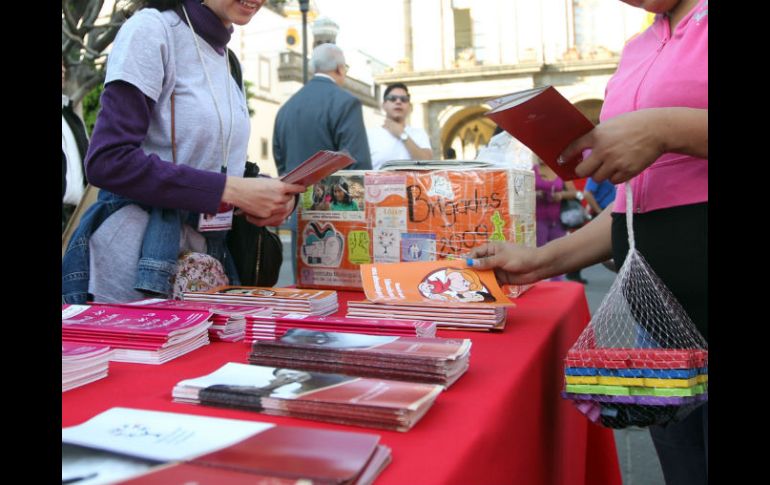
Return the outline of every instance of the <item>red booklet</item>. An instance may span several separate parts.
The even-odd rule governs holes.
[[[173,310],[122,307],[105,305],[62,305],[62,334],[85,332],[92,334],[132,337],[140,337],[144,340],[154,340],[173,341],[175,336],[185,336],[189,333],[195,334],[209,327],[211,314],[205,311]]]
[[[207,485],[309,485],[313,482],[306,479],[288,479],[262,475],[221,468],[217,468],[185,463],[177,463],[153,468],[149,472],[124,481],[118,482],[114,485],[171,485],[184,484]]]
[[[407,321],[403,320],[383,319],[372,318],[364,320],[332,316],[312,316],[301,314],[293,314],[289,313],[272,316],[247,316],[247,333],[262,330],[269,330],[274,339],[283,335],[290,328],[309,328],[328,331],[354,332],[367,334],[382,333],[389,335],[407,335],[419,337],[435,337],[436,327],[432,322],[415,320]]]
[[[308,186],[313,185],[335,172],[355,163],[355,160],[345,153],[326,150],[321,150],[303,162],[294,169],[282,177],[281,180],[287,183],[295,183],[301,185]]]
[[[506,131],[529,148],[563,180],[572,180],[578,178],[573,169],[583,160],[580,155],[560,163],[559,157],[569,144],[581,136],[591,131],[595,127],[582,113],[552,86],[546,86],[513,93],[487,102],[492,108],[486,115]]]
[[[159,469],[127,483],[188,483],[182,479],[194,472],[196,484],[243,484],[287,485],[303,478],[302,484],[370,484],[390,460],[390,450],[379,443],[380,436],[367,433],[315,429],[266,423],[125,408],[111,408],[82,424],[62,429],[62,443],[157,462],[179,465]],[[85,472],[101,473],[99,459],[84,463],[74,463],[81,475]],[[63,457],[62,476],[70,476],[74,471]],[[158,475],[165,476],[167,480],[158,479]],[[267,478],[278,478],[274,483]]]
[[[211,302],[189,301],[155,298],[157,299],[144,299],[122,304],[111,304],[114,306],[121,306],[151,308],[169,310],[183,310],[209,312],[213,314],[213,318],[222,317],[234,317],[250,315],[257,315],[270,314],[266,307],[238,304],[231,304]]]

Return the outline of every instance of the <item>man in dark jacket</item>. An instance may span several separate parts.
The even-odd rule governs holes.
[[[279,175],[283,175],[320,150],[347,151],[356,163],[347,168],[353,170],[364,170],[371,169],[371,160],[360,100],[342,88],[347,71],[344,55],[340,48],[333,44],[327,43],[316,47],[313,51],[309,67],[316,75],[281,107],[276,118],[273,137],[273,153]]]
[[[279,175],[283,175],[320,150],[346,151],[356,161],[348,170],[370,170],[372,166],[370,153],[360,100],[342,88],[346,75],[347,68],[342,50],[334,44],[327,43],[317,46],[313,51],[309,67],[315,76],[281,107],[276,118],[273,137],[273,154]],[[292,228],[292,269],[296,276],[297,241],[296,211],[290,223]]]

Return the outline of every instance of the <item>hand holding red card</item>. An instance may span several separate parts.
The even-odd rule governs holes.
[[[568,160],[561,159],[560,155],[571,142],[591,131],[595,126],[584,115],[552,86],[546,86],[513,93],[487,102],[493,108],[486,115],[506,131],[529,148],[564,181],[580,178],[573,169],[583,160],[579,155]]]
[[[306,187],[317,183],[329,175],[350,165],[356,161],[345,153],[326,150],[321,150],[303,162],[280,179],[284,182],[302,185]]]

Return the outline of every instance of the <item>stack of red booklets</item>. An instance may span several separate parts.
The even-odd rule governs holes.
[[[321,150],[316,153],[289,172],[280,179],[287,183],[293,183],[306,186],[314,185],[333,173],[355,163],[355,160],[345,153],[326,150]]]
[[[381,444],[379,435],[367,433],[325,430],[258,422],[125,408],[112,408],[83,423],[62,430],[62,481],[96,475],[100,483],[115,483],[153,485],[183,484],[212,485],[311,485],[370,485],[391,461],[390,449]],[[119,465],[132,461],[145,460],[146,466],[139,468]]]
[[[145,308],[168,309],[176,309],[211,312],[212,316],[212,324],[209,328],[209,337],[211,341],[221,341],[236,342],[244,339],[247,316],[268,316],[272,314],[272,308],[247,305],[241,305],[162,299],[145,299],[128,303],[127,306],[141,306]]]
[[[421,337],[435,337],[436,325],[432,322],[413,320],[355,319],[345,317],[325,316],[311,316],[293,313],[276,316],[246,316],[245,342],[250,343],[259,340],[274,340],[282,336],[290,329],[297,328],[314,329],[320,331],[329,331],[350,332],[375,335],[397,335]]]
[[[147,308],[135,308],[105,304],[91,305],[62,305],[62,340],[87,344],[101,344],[110,346],[116,351],[109,359],[114,361],[157,364],[161,364],[192,351],[209,343],[208,329],[211,325],[211,313],[202,311],[170,310]]]
[[[198,292],[185,292],[182,300],[272,307],[274,314],[297,313],[312,315],[328,315],[336,312],[339,306],[336,292],[329,290],[315,290],[291,288],[233,286],[225,285]]]
[[[408,431],[424,415],[444,388],[440,385],[371,378],[366,378],[285,368],[243,364],[230,362],[208,375],[181,381],[173,388],[172,394],[174,401],[220,407],[229,407],[263,412],[267,414],[294,417],[345,424]]]
[[[514,306],[498,284],[492,270],[478,270],[467,266],[463,260],[440,260],[414,262],[361,264],[360,269],[362,284],[367,300],[348,302],[347,316],[353,318],[368,318],[406,319],[432,321],[442,328],[470,330],[502,330],[506,322],[507,307]]]
[[[108,376],[109,360],[112,354],[110,347],[105,345],[84,344],[69,342],[62,342],[62,393]]]
[[[368,377],[440,384],[447,387],[456,381],[468,369],[471,345],[471,339],[421,338],[318,331],[306,329],[289,329],[279,340],[255,342],[248,360],[253,364]]]

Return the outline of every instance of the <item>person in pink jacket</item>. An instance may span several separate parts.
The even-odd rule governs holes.
[[[575,170],[579,177],[591,176],[595,181],[609,180],[618,187],[615,203],[578,231],[537,248],[527,248],[509,243],[492,243],[475,248],[469,255],[468,264],[481,269],[495,269],[498,279],[505,284],[526,284],[579,269],[613,257],[620,268],[628,251],[625,210],[625,184],[632,184],[635,246],[680,303],[703,336],[708,341],[708,246],[708,0],[623,0],[629,4],[656,14],[654,24],[625,45],[617,71],[608,83],[599,123],[592,131],[572,142],[562,154],[564,160],[581,153],[585,157]],[[708,403],[704,403],[680,422],[649,428],[668,484],[703,484],[708,482]]]

